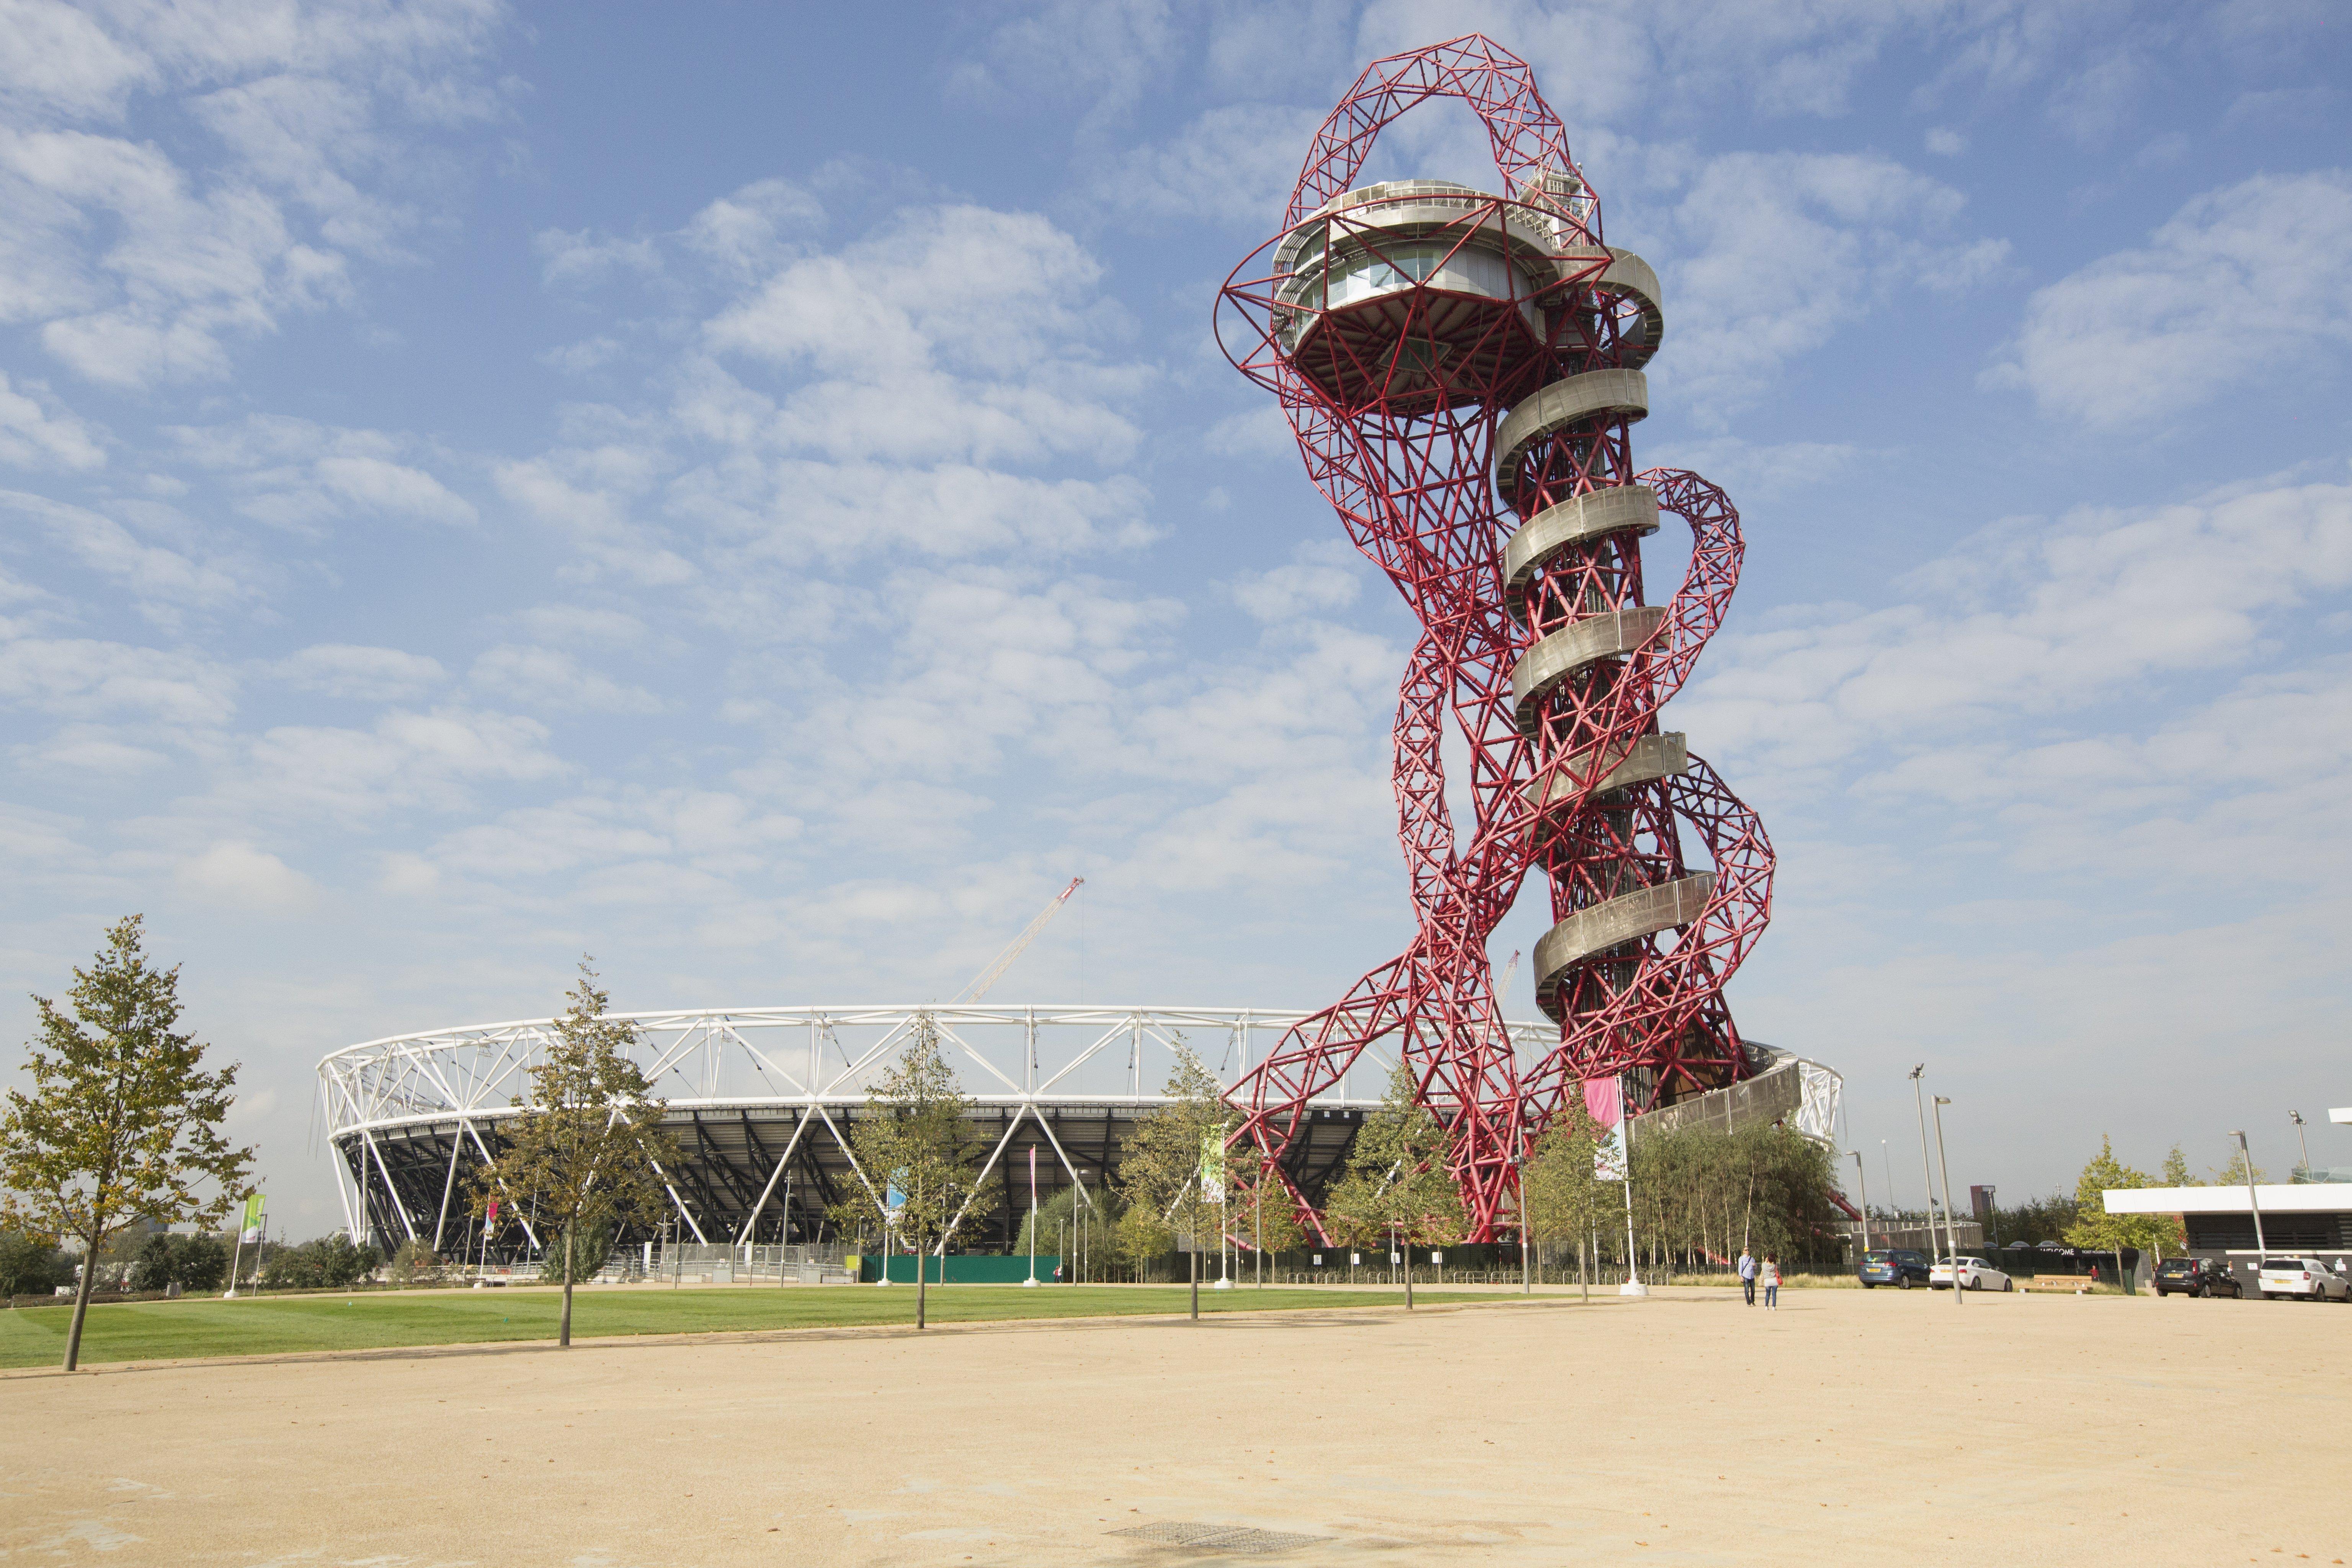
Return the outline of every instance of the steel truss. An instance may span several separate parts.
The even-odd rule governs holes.
[[[1517,1161],[1570,1093],[1590,1079],[1622,1076],[1638,1111],[1745,1079],[1753,1069],[1721,992],[1768,920],[1774,855],[1757,818],[1656,717],[1724,616],[1743,552],[1737,512],[1721,490],[1691,473],[1633,470],[1629,427],[1647,412],[1646,364],[1664,332],[1655,273],[1640,258],[1603,245],[1600,206],[1524,62],[1476,34],[1371,64],[1318,132],[1290,199],[1284,231],[1237,268],[1220,294],[1216,329],[1229,359],[1280,401],[1313,481],[1355,544],[1402,592],[1423,628],[1404,670],[1394,734],[1394,786],[1418,931],[1411,947],[1286,1033],[1233,1091],[1245,1139],[1288,1168],[1287,1152],[1313,1125],[1308,1108],[1377,1041],[1402,1051],[1420,1095],[1454,1131],[1454,1168],[1476,1241],[1509,1224]],[[1379,133],[1400,114],[1434,97],[1465,101],[1486,124],[1503,195],[1428,180],[1353,188]],[[1535,955],[1538,1002],[1559,1026],[1554,1047],[1522,1063],[1496,1014],[1486,942],[1532,869],[1547,878],[1555,924]],[[1667,513],[1694,535],[1686,580],[1663,606],[1644,599],[1640,542]],[[1467,745],[1466,837],[1457,836],[1441,749],[1449,730]],[[1312,1194],[1292,1188],[1306,1218],[1316,1222]]]
[[[639,1026],[635,1057],[659,1094],[683,1157],[667,1180],[675,1237],[685,1242],[749,1246],[817,1236],[828,1208],[856,1184],[870,1184],[850,1151],[849,1126],[866,1112],[866,1091],[927,1014],[971,1098],[990,1173],[1021,1173],[960,1219],[954,1247],[1009,1245],[1026,1209],[1026,1153],[1034,1147],[1045,1195],[1076,1185],[1083,1202],[1118,1170],[1124,1141],[1154,1107],[1180,1043],[1229,1086],[1303,1015],[1241,1008],[945,1005],[692,1010],[614,1015]],[[337,1050],[319,1062],[320,1092],[348,1231],[389,1250],[413,1237],[447,1256],[467,1243],[466,1183],[500,1147],[499,1128],[530,1088],[527,1072],[553,1035],[553,1019],[530,1019],[404,1034]],[[1311,1130],[1286,1152],[1286,1176],[1298,1191],[1319,1194],[1342,1162],[1365,1110],[1377,1101],[1386,1064],[1376,1058],[1357,1079],[1338,1079],[1307,1110]],[[528,1208],[511,1209],[490,1248],[499,1258],[525,1255],[541,1242]],[[1549,1026],[1530,1021],[1511,1026],[1516,1047],[1531,1063],[1551,1047]]]

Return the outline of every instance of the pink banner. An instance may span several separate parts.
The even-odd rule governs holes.
[[[1597,1121],[1606,1128],[1615,1129],[1622,1118],[1622,1091],[1620,1079],[1612,1077],[1583,1080],[1583,1092],[1588,1110]]]

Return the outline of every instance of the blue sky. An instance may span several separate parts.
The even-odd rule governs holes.
[[[1266,401],[1221,360],[1206,330],[1217,282],[1275,226],[1311,131],[1368,58],[1477,27],[1529,59],[1604,204],[1610,237],[1658,267],[1669,322],[1637,451],[1727,484],[1747,515],[1748,568],[1729,620],[1667,718],[1761,811],[1782,856],[1774,923],[1729,993],[1746,1031],[1842,1068],[1855,1144],[1891,1141],[1903,1200],[1914,1061],[1952,1097],[1953,1178],[2020,1193],[2067,1184],[2105,1131],[2143,1165],[2178,1141],[2202,1164],[2243,1124],[2266,1166],[2289,1163],[2287,1110],[2352,1102],[2343,1029],[2352,837],[2336,801],[2352,746],[2352,218],[2347,20],[2318,4],[1122,5],[940,8],[16,4],[0,38],[0,1010],[13,1043],[114,916],[142,910],[205,1037],[246,1064],[239,1120],[297,1233],[329,1225],[334,1200],[308,1120],[317,1056],[383,1033],[550,1011],[586,950],[624,1006],[911,1000],[949,994],[1074,873],[1089,885],[993,998],[1320,1006],[1407,940],[1385,742],[1410,625],[1393,594],[1347,552]],[[1492,182],[1467,115],[1430,109],[1398,125],[1370,172]],[[1533,892],[1496,939],[1497,962],[1541,931]],[[2314,1156],[2352,1164],[2352,1131],[2319,1123]]]

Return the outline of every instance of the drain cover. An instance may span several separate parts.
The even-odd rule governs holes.
[[[1253,1528],[1171,1521],[1157,1521],[1114,1530],[1110,1534],[1192,1550],[1239,1554],[1271,1554],[1316,1543],[1323,1538],[1309,1535],[1264,1531]]]

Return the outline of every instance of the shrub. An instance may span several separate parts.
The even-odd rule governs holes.
[[[429,1244],[420,1239],[412,1238],[402,1243],[395,1251],[387,1270],[390,1282],[396,1285],[437,1283],[445,1275],[445,1262]]]
[[[208,1291],[220,1288],[229,1266],[229,1249],[216,1236],[184,1236],[160,1232],[144,1237],[131,1262],[129,1283],[133,1291],[163,1291],[175,1283],[184,1291]]]
[[[340,1231],[273,1253],[262,1267],[262,1281],[265,1286],[282,1289],[339,1289],[350,1287],[376,1268],[382,1258],[373,1246],[356,1246]]]
[[[43,1295],[73,1279],[71,1270],[59,1253],[45,1238],[13,1231],[0,1234],[0,1297]]]

